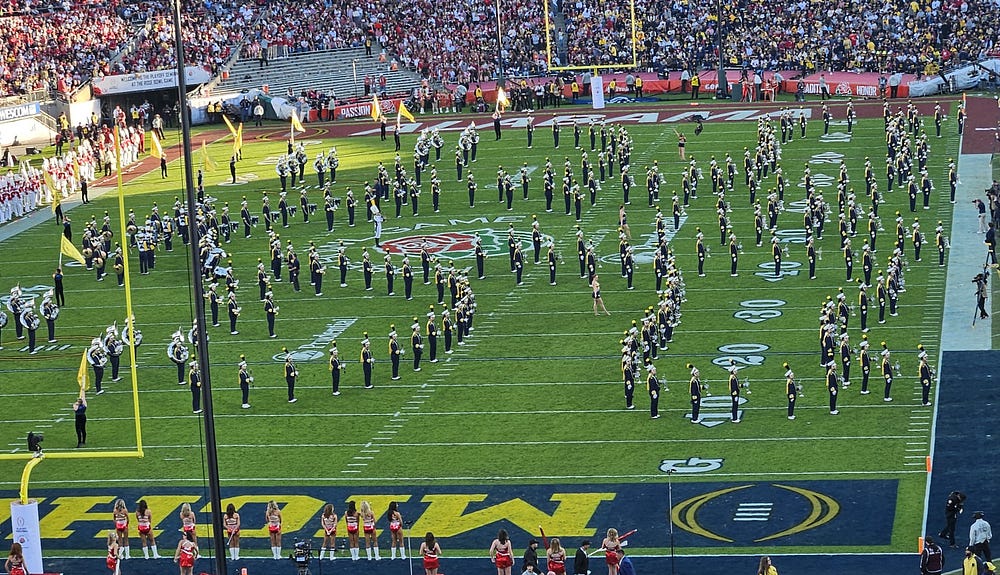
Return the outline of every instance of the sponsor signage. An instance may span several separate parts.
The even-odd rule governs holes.
[[[107,76],[92,79],[93,92],[96,96],[134,92],[151,91],[178,87],[177,72],[171,69],[120,75]],[[211,78],[211,73],[200,67],[190,66],[185,68],[185,79],[188,86],[205,83]]]
[[[28,118],[40,114],[40,103],[35,102],[11,107],[0,108],[0,122],[3,122]]]
[[[336,106],[334,109],[334,119],[338,120],[368,117],[371,117],[372,109],[372,101],[364,101],[346,105]],[[380,100],[379,102],[382,114],[389,117],[395,114],[402,99],[394,99]]]

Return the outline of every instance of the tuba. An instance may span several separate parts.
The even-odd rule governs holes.
[[[190,358],[190,352],[188,348],[184,343],[183,336],[180,329],[174,333],[172,342],[168,344],[167,351],[168,358],[178,364],[183,364]]]
[[[86,357],[89,364],[95,367],[103,368],[108,363],[108,358],[103,349],[99,345],[93,345],[87,350]]]
[[[121,330],[120,337],[120,341],[125,345],[131,345],[130,343],[128,330],[129,330],[128,322],[126,322],[126,326]],[[134,347],[138,348],[141,344],[143,338],[141,330],[137,329],[134,329],[135,336],[135,340]]]
[[[32,307],[26,307],[21,313],[19,317],[20,324],[31,331],[37,330],[40,325],[40,319]]]
[[[58,318],[60,311],[60,307],[49,299],[46,299],[43,303],[41,309],[42,316],[47,320],[54,321]]]
[[[1,329],[7,325],[8,321],[8,317],[6,313],[2,311],[0,311],[0,329]]]

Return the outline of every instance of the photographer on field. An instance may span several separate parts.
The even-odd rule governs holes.
[[[985,305],[988,295],[988,283],[989,275],[988,266],[984,266],[984,272],[976,275],[972,281],[976,286],[977,308],[977,312],[979,315],[979,319],[985,319],[989,317],[989,315],[985,309]]]

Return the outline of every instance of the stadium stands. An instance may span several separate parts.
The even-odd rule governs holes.
[[[541,75],[547,72],[542,4],[525,0],[489,1],[473,5],[457,0],[418,0],[403,10],[388,0],[376,0],[361,7],[342,0],[313,0],[264,4],[247,0],[195,0],[185,7],[185,42],[189,64],[215,71],[238,49],[245,59],[349,48],[384,50],[387,67],[407,68],[434,82],[474,82],[496,77],[498,52],[496,6],[500,5],[501,52],[505,76]],[[937,0],[887,3],[867,0],[849,3],[737,1],[721,5],[726,66],[773,69],[895,72],[929,74],[960,61],[976,60],[1000,52],[996,32],[1000,3],[986,0]],[[1,0],[0,32],[7,41],[0,48],[0,98],[41,89],[71,91],[93,75],[118,74],[168,68],[174,65],[169,4],[159,1],[127,6],[116,2],[101,4],[70,0],[51,7],[21,0]],[[643,70],[709,69],[717,65],[718,4],[709,0],[635,0],[639,63]],[[563,65],[626,64],[632,62],[630,7],[627,2],[552,1],[555,40]]]

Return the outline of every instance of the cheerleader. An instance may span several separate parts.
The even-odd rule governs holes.
[[[120,557],[124,560],[130,558],[130,550],[128,536],[129,512],[123,499],[119,498],[114,505],[113,515],[118,542],[121,547]]]
[[[113,575],[119,575],[120,569],[119,555],[120,551],[117,535],[115,531],[109,531],[107,541],[107,547],[106,566],[112,571]]]
[[[268,530],[273,557],[276,561],[281,558],[281,521],[282,519],[281,512],[275,500],[269,500],[265,514],[266,525]]]
[[[354,501],[349,501],[345,515],[345,520],[348,537],[348,544],[352,560],[357,561],[359,558],[359,519],[360,515],[357,510],[356,505]]]
[[[227,507],[223,519],[223,524],[228,536],[228,543],[230,559],[236,561],[240,559],[239,555],[240,547],[240,535],[241,523],[240,516],[236,511],[234,504],[230,503]]]
[[[565,569],[566,551],[562,548],[558,538],[552,538],[546,554],[547,560],[547,567],[548,571],[557,575],[564,575],[566,571]]]
[[[184,503],[181,508],[179,515],[181,522],[182,533],[186,534],[191,533],[191,542],[197,544],[196,523],[196,517],[191,508],[189,503]]]
[[[496,566],[498,575],[511,575],[511,568],[513,564],[512,544],[508,537],[507,530],[500,529],[496,538],[492,543],[489,552],[492,561]]]
[[[335,559],[336,543],[336,535],[338,519],[332,504],[327,504],[324,508],[321,518],[321,522],[324,534],[319,559],[322,560],[326,551],[329,550],[329,560]]]
[[[360,511],[362,526],[366,543],[366,553],[368,560],[371,560],[373,550],[375,560],[381,560],[375,527],[376,518],[368,501],[362,501]]]
[[[602,544],[605,554],[605,559],[608,566],[608,575],[618,575],[620,561],[623,554],[622,547],[617,530],[614,528],[607,529],[606,537]]]
[[[395,559],[398,547],[400,559],[406,559],[405,546],[404,548],[402,525],[403,522],[401,514],[398,509],[398,503],[394,501],[389,504],[387,512],[387,519],[389,524],[391,541],[390,539],[391,559]]]
[[[5,563],[5,571],[10,575],[29,575],[24,565],[23,551],[20,543],[13,542],[8,557]]]
[[[145,500],[138,501],[136,513],[138,535],[145,560],[149,558],[149,551],[152,550],[152,554],[154,559],[162,558],[158,553],[156,542],[151,528],[152,524],[152,516]]]
[[[189,531],[185,531],[182,538],[179,542],[175,552],[174,561],[179,565],[180,575],[193,575],[193,567],[199,551],[196,543],[194,530]]]
[[[423,564],[425,571],[425,575],[438,575],[439,559],[441,552],[440,546],[436,541],[432,532],[427,532],[425,539],[421,544],[419,551],[423,558]]]

